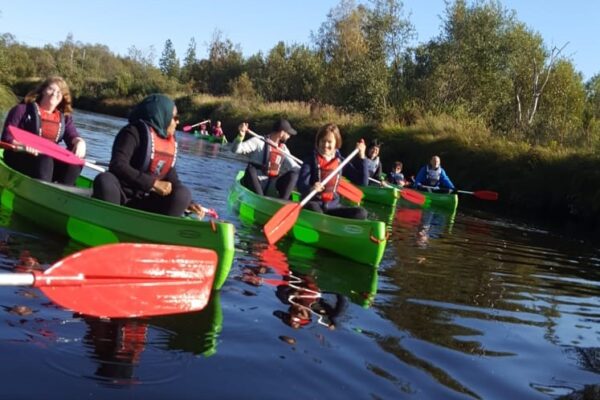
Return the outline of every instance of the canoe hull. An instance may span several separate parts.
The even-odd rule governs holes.
[[[329,216],[311,211],[302,210],[297,222],[288,234],[297,240],[312,246],[328,250],[363,264],[376,266],[381,262],[385,248],[387,235],[385,224],[379,221],[361,220],[354,220]],[[242,221],[248,223],[263,225],[286,203],[278,199],[258,195],[239,184],[244,171],[240,171],[230,191],[229,202],[231,208],[238,212]]]
[[[148,242],[172,244],[213,249],[218,253],[219,259],[214,287],[219,289],[227,277],[233,260],[234,250],[234,228],[232,224],[221,222],[207,222],[184,218],[171,217],[137,210],[90,198],[91,180],[84,177],[78,179],[78,188],[70,188],[33,179],[10,168],[0,160],[0,202],[3,207],[18,214],[40,226],[68,237],[86,246],[95,246],[108,243],[127,242]]]
[[[394,206],[400,197],[400,189],[393,187],[384,187],[372,185],[367,186],[361,186],[360,188],[363,192],[364,196],[363,201],[385,205],[390,206]]]
[[[446,211],[450,213],[454,213],[457,209],[458,203],[458,195],[455,193],[441,193],[422,191],[418,191],[425,196],[425,202],[421,208],[427,209],[432,208]]]

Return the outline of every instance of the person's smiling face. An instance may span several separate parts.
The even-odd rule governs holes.
[[[318,150],[320,154],[328,158],[335,156],[336,146],[336,141],[335,137],[333,133],[329,133],[320,138],[318,145]]]
[[[46,109],[52,112],[56,109],[63,99],[63,95],[62,91],[57,83],[52,83],[44,89],[42,93],[42,97],[40,101],[40,106],[45,109]]]

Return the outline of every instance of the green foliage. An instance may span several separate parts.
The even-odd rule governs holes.
[[[229,82],[238,77],[243,71],[243,58],[239,46],[235,46],[229,39],[223,39],[221,31],[216,31],[209,46],[209,58],[206,60],[202,60],[193,68],[192,77],[196,83],[196,90],[201,91],[206,91],[212,94],[219,95],[225,94],[229,92]]]
[[[294,45],[287,47],[283,42],[279,42],[269,53],[263,67],[256,71],[261,73],[262,93],[267,100],[274,101],[307,101],[319,95],[324,83],[323,66],[319,57],[305,46]]]
[[[183,65],[181,69],[181,82],[189,82],[193,80],[193,75],[194,65],[197,63],[196,46],[195,38],[192,37],[190,40],[187,52],[186,53],[186,57],[184,58]]]
[[[344,0],[329,13],[327,22],[323,23],[315,40],[325,65],[325,75],[324,100],[337,105],[350,112],[361,112],[374,119],[381,119],[390,113],[390,86],[392,75],[387,62],[398,60],[402,48],[412,33],[412,27],[407,20],[402,19],[402,4],[393,0],[382,0],[374,1],[375,8],[370,9],[363,5],[357,7],[352,0]]]
[[[248,103],[261,101],[257,93],[253,86],[252,82],[248,76],[248,74],[244,72],[238,77],[234,79],[230,82],[231,94],[232,97]]]
[[[179,65],[179,59],[177,58],[175,49],[171,40],[167,39],[165,43],[163,51],[161,57],[159,61],[159,65],[161,72],[171,78],[177,78],[179,75],[180,66]]]

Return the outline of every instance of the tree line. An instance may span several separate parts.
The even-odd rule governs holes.
[[[543,146],[558,146],[593,150],[600,147],[600,75],[595,75],[586,83],[565,54],[569,43],[547,48],[541,35],[518,20],[514,12],[491,0],[457,0],[447,3],[439,35],[425,43],[410,47],[416,31],[399,0],[373,0],[366,4],[358,4],[353,0],[342,0],[329,13],[309,44],[277,43],[271,50],[244,57],[240,48],[216,30],[210,41],[207,58],[198,58],[195,39],[191,38],[185,55],[180,60],[171,40],[167,40],[157,63],[154,49],[144,52],[132,46],[126,56],[115,55],[104,45],[79,43],[70,34],[63,42],[38,48],[25,46],[8,32],[0,36],[0,83],[17,90],[29,81],[54,74],[62,75],[70,83],[75,98],[115,99],[126,98],[135,100],[153,92],[164,92],[175,96],[196,93],[233,96],[251,102],[303,101],[318,106],[322,104],[332,105],[346,112],[358,113],[375,122],[399,123],[409,125],[426,115],[447,115],[459,119],[477,121],[496,137]]]

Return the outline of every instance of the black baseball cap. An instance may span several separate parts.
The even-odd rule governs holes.
[[[292,127],[288,120],[284,119],[280,119],[274,123],[272,130],[274,132],[284,131],[291,135],[296,135],[297,131]]]

